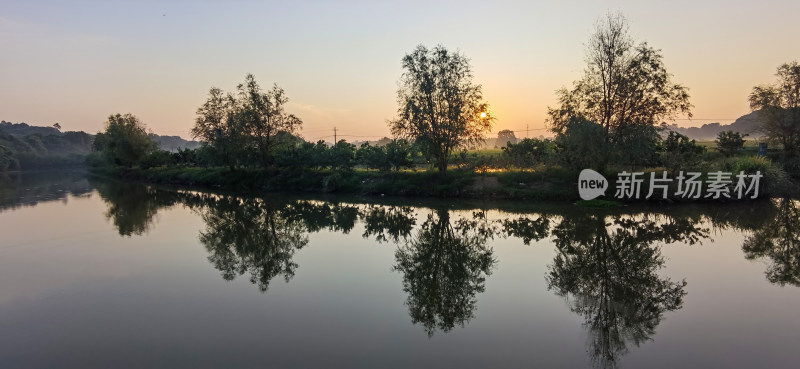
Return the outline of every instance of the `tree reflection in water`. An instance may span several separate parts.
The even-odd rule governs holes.
[[[452,225],[448,210],[439,210],[434,214],[430,214],[415,236],[396,251],[394,270],[403,273],[403,290],[409,295],[406,302],[413,324],[420,323],[430,337],[438,329],[446,333],[457,325],[463,326],[473,317],[477,302],[476,295],[484,291],[486,276],[490,275],[495,262],[492,249],[487,246],[487,239],[493,236],[494,232],[481,213],[476,213],[476,219],[461,218]]]
[[[749,236],[745,240],[742,247],[746,258],[750,260],[767,258],[772,262],[766,272],[767,279],[772,283],[782,286],[788,285],[800,286],[800,203],[795,200],[784,198],[777,201],[777,211],[772,221],[768,221],[765,225],[757,229]]]
[[[108,209],[105,214],[106,218],[110,220],[120,235],[129,237],[135,235],[139,236],[148,232],[155,221],[158,210],[174,205],[180,201],[180,194],[176,192],[159,190],[154,187],[136,183],[101,181],[92,180],[92,185],[98,192],[100,196],[108,205]]]
[[[363,213],[365,230],[362,236],[366,238],[374,235],[378,242],[384,242],[390,240],[394,242],[399,242],[400,238],[407,239],[416,223],[412,208],[405,206],[395,207],[397,206],[382,206],[370,205]]]
[[[658,274],[665,264],[659,244],[680,241],[691,244],[708,237],[708,230],[698,227],[703,223],[720,229],[731,228],[750,233],[742,246],[747,259],[770,259],[767,277],[771,283],[800,286],[800,202],[786,199],[742,206],[669,208],[662,214],[595,214],[572,210],[502,217],[498,220],[488,221],[483,211],[453,220],[448,210],[433,210],[421,225],[416,225],[419,208],[371,204],[353,205],[320,201],[258,199],[164,190],[138,184],[92,180],[91,184],[108,205],[106,216],[122,236],[141,235],[150,229],[159,210],[179,203],[200,212],[205,223],[199,238],[209,253],[208,259],[227,281],[246,274],[261,291],[266,291],[271,281],[279,276],[288,282],[297,271],[295,253],[310,243],[308,233],[324,230],[349,234],[361,220],[364,228],[362,236],[381,242],[397,242],[393,270],[402,273],[402,287],[412,322],[421,324],[428,335],[466,325],[475,315],[478,294],[484,292],[486,280],[496,265],[493,251],[487,241],[496,235],[519,238],[524,245],[550,237],[558,250],[546,277],[549,289],[568,300],[571,311],[583,316],[592,363],[599,367],[615,367],[630,345],[639,345],[651,339],[666,312],[680,309],[686,294],[684,281],[673,281]]]
[[[250,274],[250,282],[257,285],[261,291],[266,291],[271,280],[281,274],[287,283],[294,275],[297,265],[292,259],[296,251],[308,243],[307,233],[298,221],[290,220],[282,214],[283,208],[261,200],[225,197],[218,200],[206,210],[202,216],[207,228],[200,233],[200,241],[210,253],[209,260],[222,274],[226,280],[232,280],[238,275]]]
[[[550,267],[547,277],[548,288],[569,301],[571,310],[584,318],[584,325],[588,332],[589,351],[593,365],[597,367],[610,368],[616,367],[620,359],[627,351],[628,342],[638,346],[652,337],[665,312],[681,309],[686,281],[674,282],[657,274],[665,263],[659,247],[653,245],[655,241],[670,242],[680,240],[692,243],[707,235],[707,230],[697,228],[694,222],[680,219],[647,219],[637,220],[631,217],[583,214],[575,217],[566,217],[552,231],[558,253]]]

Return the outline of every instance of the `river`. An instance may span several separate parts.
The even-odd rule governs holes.
[[[158,187],[91,178],[80,172],[16,173],[0,177],[0,368],[272,367],[277,368],[487,368],[578,368],[583,367],[622,368],[793,368],[800,360],[800,201],[779,199],[720,204],[587,209],[568,204],[285,195],[259,196]]]

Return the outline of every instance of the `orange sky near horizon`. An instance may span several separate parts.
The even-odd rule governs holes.
[[[188,136],[197,110],[212,85],[230,91],[251,72],[265,89],[276,83],[284,88],[290,100],[286,110],[304,120],[301,135],[308,140],[330,139],[336,126],[340,137],[350,140],[368,140],[390,135],[385,121],[395,116],[397,82],[402,72],[400,59],[419,44],[457,49],[471,59],[476,82],[483,85],[485,97],[498,119],[490,137],[501,129],[524,130],[528,125],[531,137],[544,134],[546,108],[555,104],[555,91],[581,77],[585,65],[584,50],[597,18],[618,10],[627,17],[632,37],[661,50],[673,80],[689,87],[695,120],[677,119],[680,126],[696,126],[713,122],[728,123],[749,111],[747,96],[754,85],[772,83],[777,66],[800,58],[796,47],[800,26],[793,18],[800,12],[799,2],[677,1],[644,3],[629,1],[451,3],[432,1],[389,4],[351,1],[326,2],[260,3],[90,1],[77,3],[0,1],[0,119],[37,125],[61,124],[64,130],[100,131],[108,114],[128,112],[138,116],[155,134]]]

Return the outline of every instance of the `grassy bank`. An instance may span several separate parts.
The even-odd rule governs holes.
[[[395,171],[380,171],[363,168],[345,169],[264,169],[248,168],[231,170],[226,167],[198,167],[178,165],[126,169],[121,167],[107,166],[93,168],[92,172],[97,175],[132,181],[259,193],[338,193],[364,195],[408,196],[450,198],[546,200],[555,201],[577,201],[579,197],[577,185],[578,171],[555,165],[540,164],[531,168],[496,168],[473,165],[453,166],[443,178],[436,170],[410,169]],[[704,173],[701,180],[708,181],[707,173],[721,170],[735,175],[741,171],[748,173],[760,172],[764,178],[760,181],[759,197],[797,195],[797,187],[781,166],[768,159],[743,154],[731,157],[707,154],[708,158],[684,170]],[[666,167],[635,168],[612,165],[601,172],[610,181],[603,201],[618,202],[614,197],[617,174],[623,171],[642,171],[641,199],[648,193],[650,172],[655,172],[659,177]],[[704,198],[690,200],[674,197],[678,183],[673,181],[668,188],[669,199],[661,199],[660,192],[648,201],[659,202],[711,201]],[[639,202],[642,200],[629,200],[623,202]],[[674,178],[674,171],[669,175]]]
[[[318,170],[286,170],[240,169],[233,171],[226,168],[162,167],[145,169],[112,167],[102,167],[92,169],[92,174],[126,180],[253,192],[285,192],[306,193],[313,192],[373,195],[426,196],[435,197],[553,200],[572,201],[578,197],[574,179],[577,175],[559,168],[553,168],[537,171],[508,171],[482,174],[466,169],[451,169],[444,178],[432,170],[418,171],[406,170],[394,172],[384,172],[360,169],[348,171]]]

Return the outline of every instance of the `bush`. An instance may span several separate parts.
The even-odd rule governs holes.
[[[658,152],[661,148],[662,141],[657,128],[651,125],[645,124],[625,124],[615,129],[612,142],[612,156],[615,163],[623,165],[636,166],[653,166],[659,163]]]
[[[580,169],[591,168],[602,171],[608,163],[609,151],[609,145],[604,138],[606,137],[604,128],[599,124],[584,120],[574,120],[566,125],[566,129],[556,137],[555,142],[557,149],[558,157],[565,165],[574,169]]]
[[[691,140],[686,136],[676,132],[670,131],[668,136],[663,140],[663,147],[664,151],[662,155],[662,162],[667,169],[673,172],[689,167],[695,166],[699,164],[706,149],[696,144],[695,140]]]
[[[373,169],[377,169],[383,171],[388,171],[391,167],[385,150],[383,147],[373,146],[368,143],[363,143],[356,153],[356,157],[358,162],[368,168]]]
[[[402,168],[412,168],[414,164],[412,159],[415,154],[414,146],[408,141],[404,139],[395,139],[386,144],[384,147],[386,155],[386,159],[391,168],[392,168],[396,171]]]
[[[168,151],[162,150],[156,150],[146,155],[141,161],[139,166],[143,169],[147,169],[155,167],[166,166],[171,166],[175,165],[177,161],[175,156]]]
[[[717,150],[726,156],[731,156],[739,152],[743,147],[745,142],[744,137],[748,135],[742,135],[738,132],[727,130],[719,133],[717,138],[715,141],[717,148]]]
[[[539,164],[549,162],[555,152],[556,146],[552,140],[544,139],[545,140],[525,138],[516,144],[508,142],[507,146],[502,148],[504,157],[508,160],[511,165],[521,168],[529,168]]]

